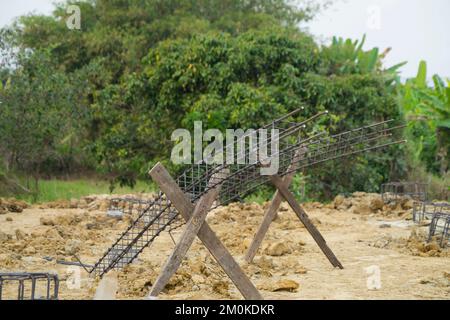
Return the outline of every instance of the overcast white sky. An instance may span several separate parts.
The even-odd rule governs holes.
[[[436,72],[445,77],[450,77],[450,5],[450,0],[338,0],[333,6],[321,14],[312,22],[307,25],[312,33],[325,42],[335,35],[347,38],[360,39],[365,32],[367,36],[366,48],[378,47],[382,50],[390,46],[393,50],[385,61],[388,66],[404,61],[409,61],[408,65],[402,68],[403,77],[415,76],[420,59],[427,60],[429,67],[429,77]],[[53,0],[0,0],[0,27],[12,22],[15,17],[32,12],[41,13],[51,13]]]
[[[385,61],[388,66],[407,60],[409,64],[402,68],[404,78],[416,75],[420,59],[428,61],[429,78],[433,74],[437,73],[445,77],[450,77],[450,0],[337,0],[338,2],[326,11],[319,15],[309,26],[311,32],[325,41],[334,35],[341,36],[346,38],[361,39],[363,34],[367,35],[366,48],[377,47],[383,50],[391,46],[392,50]]]

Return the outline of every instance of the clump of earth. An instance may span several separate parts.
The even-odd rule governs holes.
[[[331,208],[341,211],[345,211],[350,210],[355,214],[368,215],[373,214],[377,214],[385,216],[395,216],[403,218],[409,218],[414,205],[414,201],[407,198],[401,199],[398,201],[387,204],[384,203],[382,197],[378,194],[359,192],[354,192],[351,197],[337,196],[331,205]]]
[[[450,274],[448,249],[441,248],[436,241],[427,242],[427,228],[415,225],[410,221],[412,204],[407,200],[386,206],[378,194],[356,193],[349,197],[337,196],[331,204],[313,203],[302,204],[312,221],[321,232],[330,247],[344,266],[344,270],[333,269],[288,204],[283,202],[253,262],[245,262],[244,257],[270,203],[236,203],[215,209],[208,215],[207,222],[236,259],[244,271],[266,299],[406,299],[410,298],[429,299],[449,298],[446,274]],[[23,202],[1,199],[0,208],[9,208],[0,218],[0,272],[57,272],[61,281],[60,299],[92,299],[99,281],[80,268],[81,282],[77,289],[69,285],[74,270],[67,266],[58,264],[58,260],[76,262],[78,258],[85,263],[92,265],[103,255],[105,251],[128,226],[133,217],[127,216],[120,219],[107,216],[110,200],[119,196],[102,195],[67,201],[59,201],[31,206]],[[241,299],[242,296],[201,242],[197,238],[186,258],[161,295],[162,299]],[[171,235],[164,233],[131,264],[117,272],[117,299],[140,299],[145,298],[174,247]],[[382,274],[389,278],[377,292],[366,287],[367,277],[365,269],[374,265],[379,266]],[[184,229],[180,228],[171,233],[176,242]],[[151,200],[155,195],[126,196]]]
[[[0,215],[4,215],[8,213],[19,213],[24,212],[22,211],[30,206],[25,202],[11,198],[7,199],[3,198],[0,198]]]

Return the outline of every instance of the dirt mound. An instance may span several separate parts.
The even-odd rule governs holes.
[[[428,237],[427,233],[422,230],[418,230],[414,229],[408,238],[394,238],[391,236],[385,236],[378,239],[374,242],[369,245],[377,248],[384,248],[393,249],[397,250],[401,252],[410,254],[414,256],[427,257],[450,257],[450,250],[447,248],[441,248],[435,239],[430,242],[427,241]]]
[[[420,284],[425,285],[429,285],[435,287],[443,288],[448,292],[446,293],[450,294],[450,273],[446,272],[443,272],[440,276],[428,277],[421,280],[420,279]]]
[[[148,293],[154,281],[156,280],[157,274],[156,270],[158,270],[159,266],[154,265],[148,261],[147,263],[139,265],[133,264],[126,267],[123,271],[118,274],[119,285],[118,298],[141,297],[145,297]]]
[[[202,292],[204,296],[210,296],[223,299],[233,297],[233,293],[229,290],[233,286],[221,268],[209,255],[204,249],[199,250],[194,250],[200,254],[191,255],[188,259],[184,260],[178,271],[170,280],[163,291],[163,294],[170,296],[185,292],[195,293],[196,292]],[[145,297],[158,276],[161,269],[161,264],[146,261],[130,265],[124,268],[119,275],[119,287],[118,298],[128,298]]]
[[[233,254],[243,254],[248,248],[252,239],[251,237],[245,237],[245,235],[254,235],[261,220],[264,213],[263,205],[255,204],[249,204],[235,203],[225,207],[220,207],[212,211],[208,216],[207,221],[216,230],[219,237],[227,247]],[[223,228],[224,224],[228,226],[228,228]]]
[[[74,209],[78,208],[80,200],[74,199],[70,200],[60,200],[49,202],[34,205],[36,208],[44,210],[47,209]]]
[[[155,198],[155,194],[151,193],[146,194],[142,193],[143,194],[113,195],[92,195],[84,197],[80,199],[62,200],[44,203],[37,205],[38,209],[86,209],[90,211],[106,211],[108,208],[112,199],[126,199],[147,200],[151,200]]]
[[[417,255],[423,257],[449,257],[450,255],[448,249],[441,248],[435,239],[428,243],[428,236],[426,233],[413,230],[410,236],[406,241],[405,247],[414,255]]]
[[[267,246],[264,251],[267,255],[276,257],[281,256],[292,253],[292,251],[290,247],[284,242],[280,241],[278,241]]]
[[[350,197],[345,197],[341,195],[337,196],[332,203],[331,207],[339,211],[345,211],[350,210],[352,213],[362,215],[379,214],[385,216],[392,216],[406,218],[410,218],[411,209],[413,208],[413,202],[409,199],[403,199],[395,203],[385,204],[382,199],[381,195],[372,193],[356,192]]]
[[[14,213],[22,213],[24,209],[28,208],[29,206],[26,202],[18,200],[12,198],[8,199],[0,198],[0,215],[5,214],[9,212]]]
[[[87,213],[75,214],[71,213],[52,217],[41,217],[39,226],[28,232],[18,229],[0,233],[0,254],[6,254],[16,261],[18,266],[23,258],[32,256],[41,258],[50,257],[63,260],[73,260],[73,255],[78,253],[92,255],[92,249],[100,243],[106,242],[109,243],[108,234],[103,231],[109,230],[121,223],[103,216],[94,216]],[[5,261],[0,258],[0,268],[5,266]],[[98,229],[92,230],[91,225],[96,225]],[[95,251],[95,255],[100,254]]]
[[[3,232],[0,232],[0,243],[10,240],[12,237],[9,235]]]

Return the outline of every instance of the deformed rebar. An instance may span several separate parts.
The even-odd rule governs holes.
[[[97,262],[91,272],[102,275],[113,268],[121,268],[132,262],[142,251],[146,247],[163,231],[168,228],[179,225],[184,222],[179,217],[178,213],[161,191],[154,201],[144,210],[141,213],[129,227],[107,251],[103,257]],[[192,201],[196,201],[207,188],[207,183],[216,172],[220,170],[220,166],[198,163],[185,170],[183,174],[178,177],[177,182],[184,192],[190,196]],[[287,124],[284,129],[282,128],[284,121],[302,110],[300,109],[286,115],[263,128],[278,128],[281,132],[280,137],[287,137],[286,133],[294,134],[302,128],[305,124],[291,123]],[[249,154],[250,150],[246,149],[246,154]],[[247,139],[245,135],[242,139]]]
[[[429,223],[429,231],[428,242],[429,242],[436,238],[441,241],[439,246],[444,247],[448,245],[449,236],[450,230],[450,204],[445,202],[436,203],[430,202],[414,202],[413,211],[413,221],[419,224]]]
[[[294,163],[296,171],[340,158],[378,149],[403,142],[403,140],[393,140],[393,133],[404,126],[394,126],[392,121],[386,121],[360,128],[336,135],[329,136],[324,133],[320,133],[310,137],[305,137],[305,127],[315,120],[329,113],[325,112],[299,123],[286,121],[301,110],[297,110],[263,127],[266,129],[275,128],[279,130],[279,135],[276,142],[279,146],[278,151],[271,155],[271,160],[278,159],[278,170],[280,177],[292,172],[287,169]],[[165,230],[183,223],[177,211],[161,191],[147,208],[142,211],[129,227],[107,251],[103,257],[97,262],[91,272],[101,276],[113,268],[119,269],[130,263]],[[269,177],[261,174],[262,163],[234,164],[212,165],[202,162],[190,166],[176,180],[179,186],[191,199],[194,204],[205,193],[219,184],[223,184],[216,206],[225,205],[243,198],[260,186],[269,183]],[[254,145],[246,144],[244,156],[248,158],[251,153],[258,152],[261,145]],[[215,183],[210,183],[212,176],[226,168],[230,174],[224,179],[216,179]],[[301,150],[300,156],[295,156],[296,150]],[[266,143],[272,142],[269,138]]]
[[[5,300],[4,297],[6,289],[12,286],[16,288],[17,296],[17,300],[58,300],[59,280],[57,274],[41,273],[0,273],[0,300]],[[10,299],[16,299],[12,297],[7,297]],[[39,294],[43,292],[45,294]]]
[[[432,202],[421,202],[415,201],[413,207],[413,221],[420,224],[426,220],[431,221],[434,215],[439,213],[446,214],[450,215],[450,204],[444,202],[440,203]]]
[[[406,198],[411,199],[417,201],[423,202],[427,201],[427,189],[428,185],[424,183],[412,182],[392,182],[381,185],[382,198],[385,203],[401,201],[401,200]]]
[[[428,240],[429,242],[433,240],[433,238],[437,238],[440,242],[440,246],[443,248],[447,246],[448,244],[450,233],[450,214],[446,213],[437,213],[433,215],[429,231],[429,236]]]

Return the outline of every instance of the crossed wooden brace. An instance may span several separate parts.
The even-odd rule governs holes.
[[[152,178],[183,217],[187,223],[179,242],[165,264],[162,271],[151,290],[150,297],[155,297],[159,295],[180,266],[183,260],[197,235],[203,243],[241,293],[246,300],[263,300],[262,296],[214,232],[205,221],[207,215],[220,191],[221,185],[217,184],[201,197],[195,205],[191,203],[190,199],[180,188],[167,171],[162,164],[158,163],[150,172]],[[316,242],[334,267],[344,268],[327,245],[321,234],[311,222],[305,212],[288,189],[292,181],[294,172],[281,179],[277,174],[269,178],[278,190],[274,196],[256,236],[246,256],[246,261],[252,261],[271,223],[274,219],[283,198],[287,201]],[[223,170],[212,177],[210,184],[221,175],[229,174]],[[295,168],[295,164],[292,164],[288,172]],[[296,157],[300,156],[301,151],[297,151]]]
[[[277,175],[271,176],[270,179],[272,183],[277,189],[269,206],[266,211],[262,222],[246,254],[245,259],[248,263],[252,262],[269,228],[271,223],[276,217],[278,210],[284,198],[287,201],[300,220],[333,266],[333,267],[343,269],[342,265],[329,247],[321,234],[311,221],[303,208],[299,205],[294,196],[289,190],[291,184],[296,171],[298,167],[299,160],[303,157],[307,150],[306,148],[301,148],[296,151],[291,164],[287,170],[287,174],[283,179]]]
[[[185,229],[179,241],[164,267],[162,272],[151,289],[150,296],[155,297],[159,295],[173,274],[174,275],[197,235],[239,290],[246,300],[262,300],[263,298],[235,260],[213,231],[205,221],[207,215],[220,190],[220,184],[203,195],[194,207],[189,198],[179,187],[167,171],[161,164],[157,164],[150,172],[151,176],[179,212],[187,222]]]

